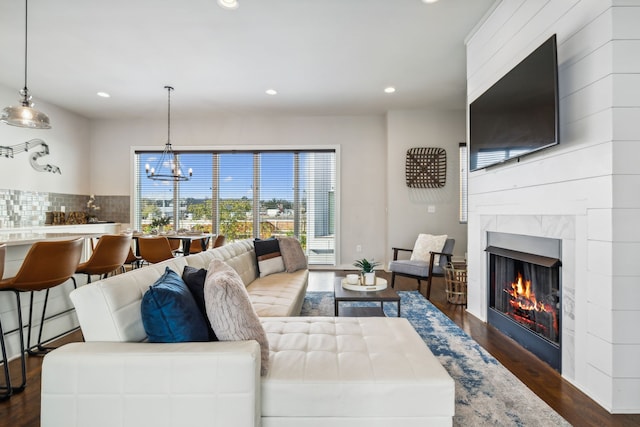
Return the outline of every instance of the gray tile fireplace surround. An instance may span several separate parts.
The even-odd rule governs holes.
[[[66,212],[79,211],[85,211],[90,195],[73,195],[69,194],[0,189],[0,228],[14,228],[40,226],[45,225],[46,211],[61,211],[63,207]],[[130,196],[96,196],[95,204],[101,208],[96,214],[99,220],[123,223],[130,223]]]

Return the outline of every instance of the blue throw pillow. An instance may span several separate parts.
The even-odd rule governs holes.
[[[167,267],[164,274],[154,283],[144,295],[142,300],[141,311],[144,329],[147,334],[149,342],[160,342],[167,343],[205,341],[209,340],[207,319],[201,313],[194,298],[184,282],[177,273]]]

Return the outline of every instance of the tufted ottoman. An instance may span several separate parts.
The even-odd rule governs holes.
[[[282,426],[300,427],[315,426],[451,426],[454,413],[454,382],[407,320],[400,318],[355,318],[306,317],[302,318],[262,318],[261,321],[267,333],[270,347],[270,367],[267,376],[262,378],[262,427]]]

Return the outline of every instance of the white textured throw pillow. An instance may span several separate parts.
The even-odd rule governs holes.
[[[285,267],[282,256],[278,256],[276,257],[259,260],[258,262],[260,274],[260,277],[264,277],[276,273],[283,272],[285,271]]]
[[[209,266],[204,286],[204,294],[206,313],[213,330],[220,341],[256,340],[261,348],[261,375],[265,375],[268,369],[269,359],[269,346],[266,333],[252,305],[245,287],[238,273],[230,266],[219,260],[213,260]]]
[[[411,260],[416,260],[428,262],[430,261],[430,252],[442,252],[447,238],[449,237],[446,235],[419,234],[414,246],[411,256]],[[434,260],[434,264],[438,266],[440,256],[435,254]]]

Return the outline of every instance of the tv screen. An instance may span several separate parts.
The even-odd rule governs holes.
[[[556,35],[555,34],[528,56],[479,97],[470,104],[470,146],[469,155],[471,171],[478,170],[558,144],[558,100]]]

